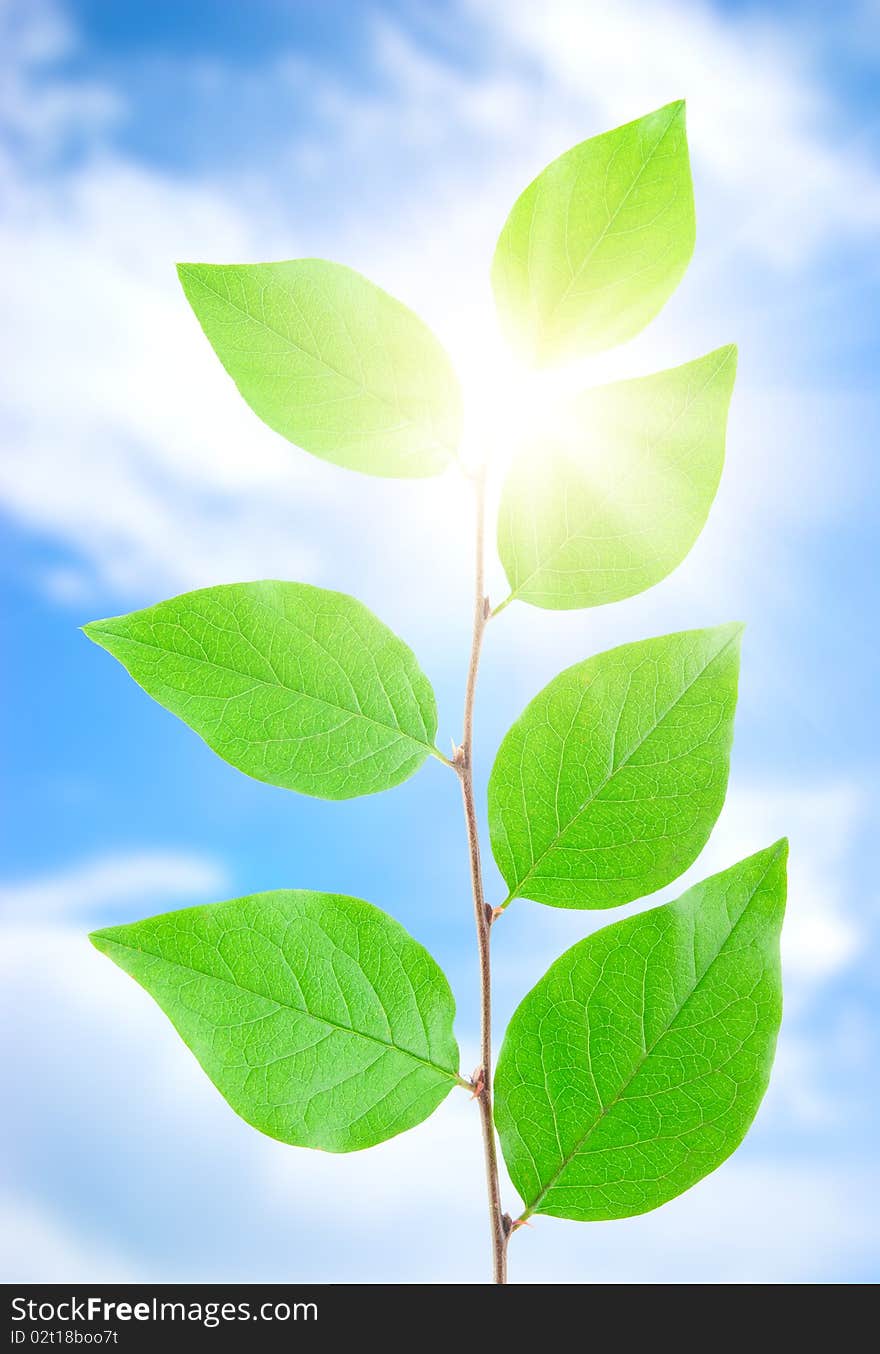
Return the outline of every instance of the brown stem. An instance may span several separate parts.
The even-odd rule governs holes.
[[[473,737],[475,693],[483,635],[490,615],[489,601],[485,594],[484,563],[485,469],[475,475],[476,554],[473,633],[465,696],[462,745],[456,750],[453,762],[461,783],[469,856],[479,959],[481,994],[481,1064],[474,1077],[482,1129],[493,1263],[493,1283],[504,1284],[507,1280],[507,1245],[510,1224],[502,1211],[498,1170],[497,1149],[492,1110],[492,1052],[490,934],[493,914],[485,901],[482,877],[478,826],[473,785]]]

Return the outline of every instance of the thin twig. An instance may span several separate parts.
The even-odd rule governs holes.
[[[479,960],[481,995],[481,1064],[474,1077],[475,1089],[481,1120],[492,1247],[493,1281],[500,1285],[507,1282],[507,1243],[510,1232],[510,1223],[502,1211],[498,1171],[497,1148],[493,1121],[492,1100],[491,964],[490,951],[491,910],[484,899],[478,828],[473,785],[473,738],[475,694],[483,634],[490,615],[489,601],[485,594],[484,561],[485,469],[474,475],[476,530],[475,589],[473,633],[465,696],[462,745],[456,750],[453,764],[460,778],[468,843]]]

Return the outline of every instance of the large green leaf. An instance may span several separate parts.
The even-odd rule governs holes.
[[[258,780],[324,798],[341,799],[385,790],[407,779],[433,751],[437,720],[435,697],[411,650],[363,605],[347,595],[302,584],[266,581],[205,588],[124,616],[90,623],[83,629],[90,638],[113,654],[152,697],[187,723],[225,760]]]
[[[736,369],[736,348],[727,346],[675,369],[591,390],[578,397],[538,445],[526,446],[508,476],[501,501],[498,539],[500,556],[512,589],[511,596],[540,607],[562,609],[594,606],[632,596],[659,582],[684,559],[704,525],[720,479],[724,456],[726,420]]]
[[[507,1168],[529,1214],[538,1213],[585,1221],[627,1217],[653,1209],[683,1192],[721,1164],[743,1139],[767,1087],[781,1015],[779,936],[785,904],[787,843],[782,842],[693,887],[678,900],[606,927],[572,947],[549,970],[516,1010],[505,1036],[495,1079],[495,1112]]]
[[[492,280],[501,322],[516,346],[539,365],[608,348],[633,337],[657,314],[681,280],[694,249],[695,221],[683,102],[675,102],[635,121],[581,143],[550,164],[518,198],[501,233],[493,263]]]
[[[454,1001],[445,977],[431,956],[390,916],[360,899],[307,891],[276,891],[207,906],[200,906],[93,933],[90,940],[151,994],[232,1108],[255,1128],[282,1142],[339,1152],[366,1148],[418,1124],[430,1114],[459,1080],[457,1046],[453,1033]]]
[[[352,269],[320,259],[299,259],[285,262],[243,265],[179,264],[182,286],[213,348],[249,406],[274,430],[316,456],[349,468],[381,476],[421,477],[441,472],[455,455],[460,437],[461,405],[458,382],[445,351],[425,324],[405,306]]]
[[[518,896],[559,907],[603,908],[630,902],[671,882],[691,864],[707,840],[725,799],[736,700],[741,626],[735,624],[684,632],[617,647],[563,671],[536,696],[503,739],[489,781],[489,826],[494,855],[513,899]]]

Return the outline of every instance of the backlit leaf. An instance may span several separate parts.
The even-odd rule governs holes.
[[[564,609],[595,606],[632,596],[659,582],[684,559],[703,527],[717,489],[723,465],[727,414],[735,374],[736,349],[729,346],[672,370],[587,391],[577,398],[535,445],[526,445],[510,472],[502,494],[498,536],[499,552],[514,598],[544,608]]]
[[[499,238],[492,270],[492,281],[501,322],[516,347],[538,365],[599,351],[626,341],[643,329],[665,304],[683,276],[694,248],[695,221],[683,102],[678,101],[630,123],[579,144],[556,159],[526,188],[515,204]]]
[[[421,477],[441,473],[456,454],[460,435],[461,406],[458,382],[445,351],[425,324],[408,308],[354,270],[322,259],[301,259],[284,262],[234,265],[180,264],[178,270],[183,289],[217,355],[249,405],[271,428],[307,451],[342,466],[380,476]]]

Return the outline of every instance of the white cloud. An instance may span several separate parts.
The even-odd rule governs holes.
[[[789,900],[783,936],[783,957],[786,979],[792,995],[814,996],[821,985],[846,969],[857,955],[871,920],[868,915],[869,901],[853,895],[847,870],[857,832],[865,823],[866,799],[856,785],[841,782],[818,786],[734,788],[699,867],[702,875],[727,865],[784,835],[789,837]]]
[[[263,574],[308,577],[314,569],[310,548],[296,539],[294,524],[313,463],[286,445],[249,414],[208,349],[179,292],[172,261],[187,256],[246,257],[254,252],[251,230],[223,195],[197,186],[190,189],[111,159],[102,159],[54,187],[35,187],[0,229],[4,258],[2,304],[17,319],[4,345],[2,436],[6,444],[0,475],[0,495],[17,518],[72,547],[76,558],[90,562],[101,583],[122,594],[134,592],[148,580],[153,592]]]
[[[483,1282],[488,1262],[481,1154],[476,1109],[464,1093],[456,1093],[420,1128],[369,1151],[341,1156],[289,1149],[248,1129],[224,1104],[148,996],[78,938],[57,929],[49,938],[13,933],[0,953],[0,1048],[8,1073],[13,1141],[3,1157],[9,1184],[3,1234],[17,1239],[1,1258],[6,1281],[51,1282],[322,1281]],[[826,1282],[864,1260],[878,1241],[868,1180],[857,1162],[839,1168],[801,1148],[795,1161],[770,1160],[757,1132],[740,1154],[692,1191],[652,1215],[595,1228],[540,1218],[511,1247],[513,1282],[697,1283]],[[71,1170],[84,1181],[97,1171],[106,1187],[80,1199],[68,1184]],[[184,1182],[189,1205],[169,1227],[169,1203]],[[63,1106],[66,1134],[59,1144],[48,1105]],[[24,1024],[15,1015],[36,989],[43,995]],[[504,1200],[515,1208],[513,1189],[505,1182]],[[125,1248],[108,1239],[125,1235]],[[51,1208],[38,1201],[59,1196]]]
[[[60,1284],[129,1283],[147,1280],[148,1272],[141,1266],[138,1271],[112,1250],[96,1242],[86,1234],[86,1230],[31,1202],[10,1197],[0,1197],[0,1270],[5,1284]]]
[[[721,188],[728,206],[727,218],[738,240],[780,267],[795,266],[842,231],[870,236],[880,222],[880,178],[876,166],[855,141],[840,137],[839,113],[822,82],[808,27],[773,22],[764,15],[725,14],[707,4],[668,0],[619,0],[612,6],[597,0],[549,0],[542,5],[470,2],[477,15],[492,11],[494,33],[541,67],[559,95],[596,111],[600,124],[613,125],[683,95],[689,104],[689,138],[699,176]]]
[[[593,1226],[540,1219],[532,1232],[515,1237],[510,1249],[513,1281],[607,1283],[743,1284],[831,1283],[844,1280],[850,1265],[861,1265],[877,1244],[877,1229],[869,1199],[877,1180],[860,1176],[858,1171],[834,1170],[811,1158],[789,1165],[764,1161],[752,1154],[750,1161],[732,1160],[689,1192],[656,1212],[637,1218]]]
[[[438,503],[455,525],[454,487],[370,486],[290,448],[252,416],[221,371],[181,297],[171,265],[176,258],[283,258],[315,245],[362,267],[424,311],[467,369],[480,369],[498,346],[485,271],[497,231],[514,194],[543,162],[586,132],[684,91],[691,95],[691,138],[712,235],[695,262],[704,296],[696,335],[686,307],[664,315],[663,330],[593,365],[591,380],[658,366],[729,336],[730,283],[717,251],[753,244],[787,267],[837,232],[868,229],[880,214],[879,176],[866,158],[831,141],[828,98],[811,66],[804,34],[680,3],[575,6],[558,0],[538,10],[526,4],[475,7],[465,18],[484,31],[485,47],[468,71],[457,70],[387,19],[376,21],[371,54],[378,92],[355,91],[324,70],[282,51],[260,76],[272,86],[306,90],[310,120],[244,175],[172,177],[113,152],[112,129],[126,91],[89,85],[58,74],[51,62],[77,38],[58,6],[6,4],[17,37],[8,44],[9,85],[18,92],[6,120],[19,133],[28,110],[31,153],[0,161],[0,181],[8,204],[0,233],[5,262],[0,302],[9,320],[1,354],[0,501],[20,522],[66,547],[71,559],[47,567],[41,582],[57,599],[77,600],[94,587],[149,598],[189,586],[275,574],[345,584],[336,556],[321,545],[320,510],[332,511],[341,537],[355,528],[372,542],[375,565],[401,586],[424,592],[436,568],[424,540],[439,540]],[[750,390],[744,374],[712,556],[732,578],[781,577],[779,532],[762,531],[763,522],[804,521],[804,496],[779,492],[795,466],[818,515],[832,510],[846,479],[802,439],[804,392]],[[361,209],[313,220],[299,190],[294,214],[287,186],[309,179],[303,155],[323,188],[350,165],[366,193],[373,179],[387,186],[381,210],[365,219]],[[86,149],[51,175],[32,169],[66,136]],[[210,77],[227,98],[236,98],[238,72],[217,67]],[[503,408],[517,380],[503,364],[492,376]],[[413,561],[402,577],[391,560],[391,545]],[[482,450],[488,428],[476,418],[471,434]],[[377,525],[395,513],[400,540]],[[751,214],[760,202],[760,231]]]
[[[856,836],[866,825],[868,800],[858,784],[843,782],[751,786],[734,782],[710,842],[695,864],[672,885],[629,910],[638,911],[678,896],[688,887],[787,835],[790,843],[788,899],[782,938],[785,1013],[766,1113],[782,1131],[839,1121],[869,1070],[872,1056],[869,1035],[854,1012],[829,1015],[822,1003],[829,985],[850,973],[872,944],[876,926],[874,903],[850,887],[850,863]],[[569,912],[516,901],[494,933],[496,1013],[502,1029],[519,1000],[561,952],[588,933],[610,923],[608,914]],[[841,1092],[841,1069],[848,1091]]]
[[[214,859],[192,853],[154,850],[144,850],[99,856],[58,871],[19,882],[0,885],[0,918],[6,924],[39,928],[75,920],[79,923],[85,915],[94,915],[111,904],[122,907],[133,902],[148,901],[155,912],[168,899],[180,900],[181,907],[192,898],[222,896],[227,884],[226,872]]]
[[[124,596],[273,573],[343,584],[331,553],[320,554],[317,512],[333,509],[338,541],[367,540],[358,589],[368,595],[375,569],[396,580],[392,609],[432,590],[438,566],[466,529],[451,485],[405,486],[358,480],[311,460],[265,430],[237,398],[185,307],[170,266],[176,257],[255,258],[297,254],[306,220],[255,165],[247,182],[203,176],[183,181],[122,158],[109,147],[126,92],[58,76],[49,63],[77,38],[55,5],[5,5],[18,27],[7,53],[4,117],[28,153],[0,152],[4,255],[0,501],[19,522],[61,544],[71,556],[40,581],[68,600],[96,585]],[[6,930],[0,964],[0,1045],[13,1074],[16,1144],[47,1134],[38,1174],[29,1154],[13,1149],[5,1165],[17,1175],[6,1206],[12,1276],[31,1281],[278,1277],[427,1280],[481,1278],[487,1257],[474,1106],[456,1096],[424,1127],[373,1152],[342,1158],[295,1152],[255,1135],[230,1113],[148,997],[92,950],[70,922],[100,907],[223,896],[223,869],[197,854],[155,851],[100,858],[0,891]],[[321,249],[363,267],[422,310],[466,363],[489,350],[493,321],[485,271],[499,225],[515,193],[546,160],[588,132],[685,92],[702,208],[717,233],[702,243],[690,285],[702,293],[698,338],[670,307],[661,333],[596,365],[590,378],[624,374],[693,355],[693,343],[727,340],[731,293],[742,286],[746,253],[777,269],[800,268],[828,241],[877,228],[878,172],[855,145],[841,150],[836,111],[810,63],[808,41],[800,31],[681,3],[599,4],[473,6],[488,33],[487,68],[458,73],[386,21],[374,33],[380,94],[358,94],[282,55],[259,79],[307,80],[316,122],[272,161],[274,179],[337,175],[351,163],[366,182],[406,145],[418,175],[403,173],[379,220],[363,221],[356,203],[343,219],[320,221]],[[543,1221],[516,1242],[513,1277],[541,1281],[820,1282],[876,1240],[861,1178],[810,1159],[770,1169],[757,1137],[742,1155],[684,1199],[648,1218],[594,1229]],[[849,972],[867,936],[861,901],[848,891],[844,860],[864,807],[858,789],[840,785],[735,786],[711,844],[686,884],[788,833],[793,844],[785,955],[790,997],[774,1088],[760,1123],[826,1124],[828,1062],[866,1054],[849,1023],[822,1044],[809,1026],[824,987]],[[757,391],[744,368],[725,487],[700,557],[676,577],[674,604],[665,592],[589,618],[589,648],[664,626],[673,606],[731,607],[750,579],[766,589],[793,587],[775,553],[786,536],[838,509],[847,475],[817,444],[817,411],[832,422],[827,391]],[[518,904],[498,934],[499,1022],[530,983],[597,919]],[[227,1252],[206,1260],[184,1214],[159,1252],[169,1256],[161,1276],[144,1250],[121,1258],[95,1243],[124,1215],[136,1247],[151,1218],[149,1180],[158,1192],[181,1174]],[[515,646],[499,628],[486,655],[511,684],[583,654],[584,624],[521,610]],[[113,1175],[115,1192],[48,1211],[28,1202],[69,1173]],[[426,645],[438,627],[436,613],[467,595],[455,562],[421,627]],[[86,149],[72,166],[44,171],[71,138]],[[66,1116],[63,1143],[41,1098],[44,1083]],[[736,284],[720,254],[737,250]],[[766,315],[768,342],[786,337]]]
[[[229,1110],[150,998],[60,919],[99,899],[120,906],[144,884],[176,898],[218,889],[211,862],[146,853],[77,868],[18,890],[20,900],[0,951],[0,1050],[10,1089],[10,1144],[3,1154],[9,1185],[8,1218],[19,1240],[7,1263],[20,1281],[223,1281],[235,1279],[383,1282],[465,1282],[483,1279],[487,1259],[481,1156],[476,1111],[465,1094],[454,1093],[422,1127],[368,1152],[339,1156],[289,1149],[252,1131]],[[809,1144],[835,1124],[824,1076],[846,1064],[848,1085],[861,1085],[869,1035],[844,1014],[824,1040],[806,1022],[822,984],[846,972],[855,952],[839,949],[822,965],[808,943],[796,942],[788,976],[797,997],[787,1016],[771,1093],[747,1145],[712,1177],[657,1213],[600,1228],[540,1219],[512,1247],[513,1281],[686,1283],[827,1282],[863,1260],[879,1239],[860,1165],[833,1166]],[[843,875],[843,846],[860,821],[861,797],[845,785],[734,791],[729,823],[692,873],[698,878],[790,830],[793,866],[789,921],[796,929],[803,897],[835,927],[854,922]],[[498,1020],[565,945],[608,917],[572,916],[518,902],[499,929],[495,968],[499,978]],[[109,1185],[85,1205],[73,1192],[47,1212],[40,1202],[73,1173],[85,1181],[93,1170]],[[169,1199],[184,1179],[189,1207],[166,1238]],[[60,1144],[50,1106],[63,1106],[66,1133]],[[779,1134],[798,1154],[785,1162],[774,1145]],[[474,1061],[472,1032],[465,1030],[464,1066]],[[126,1235],[124,1254],[105,1239]]]
[[[877,1228],[857,1172],[835,1171],[815,1159],[779,1167],[754,1150],[729,1162],[691,1191],[654,1213],[596,1227],[539,1217],[510,1244],[511,1281],[541,1283],[693,1283],[816,1282],[856,1259],[877,1239]],[[320,1281],[340,1272],[359,1282],[383,1282],[392,1264],[403,1282],[482,1282],[488,1260],[485,1230],[484,1183],[474,1106],[454,1095],[432,1119],[415,1131],[362,1155],[339,1158],[267,1151],[261,1164],[260,1206],[293,1209],[305,1228],[344,1227],[357,1252],[357,1263],[317,1261],[309,1272]],[[515,1210],[515,1192],[505,1177],[502,1197]],[[420,1226],[423,1240],[412,1247]]]
[[[854,895],[850,887],[849,866],[857,833],[865,827],[868,798],[857,784],[844,781],[797,785],[785,783],[752,785],[734,779],[724,807],[707,846],[693,866],[674,883],[633,908],[637,911],[678,896],[688,887],[787,836],[789,840],[788,895],[782,947],[788,1007],[792,1016],[808,1011],[822,994],[823,988],[856,961],[876,920],[872,901]],[[519,901],[513,905],[497,929],[497,946],[511,944],[498,961],[506,999],[508,982],[516,993],[533,984],[565,945],[571,945],[588,931],[608,924],[608,915],[547,909]],[[507,926],[516,927],[518,934],[506,941]]]
[[[13,139],[18,153],[37,166],[46,162],[74,136],[90,139],[110,129],[122,111],[122,100],[106,86],[82,79],[71,81],[57,75],[47,84],[40,83],[39,76],[44,67],[76,52],[76,32],[63,10],[49,0],[30,0],[26,6],[14,0],[0,0],[0,166],[9,153],[4,142]]]

